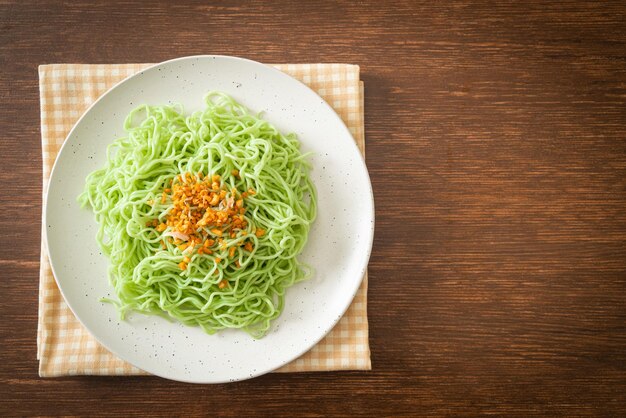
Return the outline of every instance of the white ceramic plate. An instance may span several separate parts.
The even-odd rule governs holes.
[[[279,71],[254,61],[227,56],[198,56],[176,59],[148,68],[118,84],[91,106],[68,135],[52,172],[47,199],[46,228],[50,258],[56,280],[68,304],[78,319],[106,348],[121,358],[150,373],[175,380],[202,383],[214,383],[241,380],[267,373],[295,359],[313,347],[339,320],[353,299],[365,272],[372,244],[374,221],[373,197],[367,169],[350,133],[333,109],[308,87]],[[315,267],[315,277],[288,289],[285,310],[263,339],[255,340],[242,331],[229,330],[210,336],[198,328],[185,326],[156,317],[136,314],[121,322],[113,305],[99,302],[101,297],[115,297],[107,275],[108,259],[101,254],[95,239],[97,227],[92,211],[80,208],[76,200],[83,188],[85,176],[105,163],[105,148],[116,138],[123,136],[123,120],[130,110],[140,104],[183,103],[187,112],[201,108],[203,95],[210,90],[222,90],[255,112],[264,111],[264,117],[285,133],[295,132],[302,143],[302,150],[314,152],[312,178],[318,190],[319,213],[301,259]]]

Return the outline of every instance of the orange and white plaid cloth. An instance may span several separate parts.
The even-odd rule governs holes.
[[[38,346],[39,374],[43,377],[74,375],[125,375],[146,374],[145,372],[116,357],[100,345],[82,326],[67,306],[56,284],[50,267],[44,236],[42,240],[39,299]],[[147,64],[119,64],[105,65],[56,64],[39,66],[43,167],[43,196],[45,196],[52,167],[61,146],[70,130],[81,115],[97,98],[121,80],[151,65]],[[371,366],[368,336],[367,301],[367,274],[354,300],[344,316],[331,332],[306,354],[276,371],[285,372],[322,371],[347,369],[370,370]],[[359,66],[340,64],[281,64],[273,66],[311,87],[333,107],[347,125],[360,149],[364,153],[364,130],[363,85],[359,78]]]

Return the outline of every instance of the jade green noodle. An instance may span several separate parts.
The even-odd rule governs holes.
[[[205,98],[206,108],[187,117],[180,106],[141,106],[129,113],[124,126],[127,136],[117,140],[109,147],[105,166],[87,176],[85,190],[79,197],[80,204],[92,207],[98,223],[97,241],[110,260],[110,279],[119,301],[115,301],[122,317],[129,311],[170,316],[188,325],[199,326],[210,334],[225,328],[241,328],[257,338],[263,337],[283,309],[286,288],[310,275],[308,267],[296,259],[305,245],[310,227],[316,215],[315,189],[309,177],[310,166],[301,152],[295,135],[284,135],[268,122],[255,116],[227,95],[211,91]],[[253,189],[257,193],[245,198],[246,238],[253,243],[254,250],[250,252],[238,247],[234,260],[239,260],[239,268],[232,262],[215,263],[215,259],[228,260],[228,249],[215,249],[213,254],[193,254],[185,271],[178,267],[185,255],[166,238],[164,250],[161,243],[166,232],[145,225],[153,220],[165,221],[170,203],[161,203],[161,195],[174,177],[187,172],[221,175],[226,187],[241,190]],[[235,237],[223,236],[229,247],[242,239],[242,232]],[[268,231],[260,237],[255,236],[255,227]],[[226,279],[229,285],[221,290],[217,284]],[[239,176],[233,175],[232,170],[239,170]]]

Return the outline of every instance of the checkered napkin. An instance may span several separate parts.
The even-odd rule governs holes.
[[[42,237],[39,300],[38,344],[39,374],[43,377],[74,375],[125,375],[146,374],[145,372],[116,357],[100,345],[79,322],[67,306],[56,284],[50,267],[45,241]],[[43,166],[43,195],[45,196],[52,167],[61,146],[70,130],[83,112],[101,95],[118,82],[150,65],[144,64],[82,65],[78,64],[40,65],[39,72]],[[346,369],[370,370],[371,366],[368,337],[367,302],[367,274],[354,300],[344,316],[331,332],[306,354],[277,370],[283,372],[324,371]],[[363,83],[359,79],[359,66],[343,64],[280,64],[275,67],[308,85],[329,103],[341,117],[352,133],[362,153],[364,149]]]

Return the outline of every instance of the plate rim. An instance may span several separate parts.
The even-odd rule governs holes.
[[[116,83],[97,98],[79,117],[65,137],[53,164],[46,186],[44,201],[45,206],[42,227],[44,234],[48,261],[57,287],[62,296],[65,303],[71,311],[73,315],[95,340],[116,357],[147,373],[166,379],[188,383],[205,384],[219,384],[246,380],[270,373],[292,362],[312,349],[335,328],[353,302],[366,274],[372,251],[375,228],[375,204],[371,179],[365,161],[365,155],[360,150],[355,139],[343,120],[332,106],[322,97],[310,87],[294,77],[270,65],[246,58],[234,56],[204,54],[179,57],[150,65],[123,79]],[[255,65],[259,65],[276,73],[281,77],[286,77],[296,82],[313,93],[322,101],[322,105],[332,112],[333,117],[337,119],[345,132],[351,138],[350,145],[359,157],[359,169],[364,172],[369,193],[366,208],[370,223],[366,246],[366,253],[362,263],[359,267],[360,278],[353,280],[352,295],[341,310],[341,314],[333,319],[328,328],[318,339],[312,339],[304,345],[303,351],[297,350],[295,355],[285,357],[278,365],[267,368],[260,368],[257,372],[246,374],[244,378],[232,379],[201,380],[177,378],[153,371],[144,370],[112,348],[95,334],[76,313],[74,308],[67,298],[55,271],[54,262],[51,256],[48,234],[48,229],[50,213],[50,185],[55,177],[58,167],[59,158],[68,146],[68,140],[96,105],[113,91],[144,72],[164,65],[186,60],[207,59],[224,59],[244,62]]]

